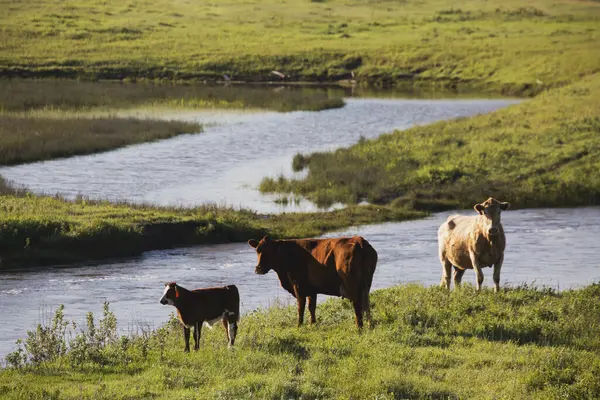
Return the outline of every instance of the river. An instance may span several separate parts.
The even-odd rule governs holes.
[[[311,211],[316,208],[308,201],[292,202],[286,207],[274,202],[277,196],[262,196],[256,189],[262,178],[266,176],[292,175],[291,162],[293,156],[299,152],[307,153],[344,147],[356,143],[360,137],[373,138],[396,129],[402,129],[418,124],[488,112],[517,102],[517,100],[437,100],[411,99],[347,99],[347,105],[342,108],[316,112],[292,112],[286,113],[264,112],[245,113],[235,112],[154,112],[153,117],[201,122],[207,124],[203,133],[196,135],[183,135],[169,140],[133,146],[106,153],[0,168],[0,174],[36,192],[51,194],[59,193],[71,198],[80,194],[98,199],[124,200],[165,205],[191,206],[211,202],[221,205],[250,208],[259,212]]]
[[[319,112],[259,113],[220,112],[164,112],[159,117],[199,121],[207,124],[204,132],[100,154],[1,168],[0,174],[39,193],[60,193],[68,197],[80,195],[96,198],[189,206],[208,202],[251,208],[260,212],[303,211],[316,209],[310,202],[304,201],[286,208],[274,202],[275,196],[261,196],[255,188],[264,176],[291,175],[291,159],[295,153],[328,150],[353,144],[361,137],[372,138],[392,130],[440,120],[489,112],[516,102],[508,100],[348,99],[344,108]],[[239,243],[149,252],[132,259],[65,268],[54,267],[0,273],[0,357],[4,357],[35,323],[48,318],[58,305],[64,304],[66,317],[82,323],[88,310],[100,315],[103,300],[110,302],[122,329],[134,329],[141,324],[155,328],[165,321],[174,309],[158,304],[164,282],[173,280],[188,288],[235,283],[240,289],[243,312],[268,306],[278,299],[288,302],[293,298],[281,289],[274,273],[263,276],[254,275],[255,253],[247,244]],[[501,282],[505,284],[533,283],[563,289],[585,285],[600,280],[600,263],[597,256],[597,239],[600,233],[600,208],[544,209],[507,211],[503,215],[508,244]],[[441,267],[437,258],[436,229],[449,213],[439,213],[423,220],[365,226],[327,235],[360,234],[367,238],[380,254],[374,281],[375,289],[408,282],[417,282],[427,285],[439,284]],[[491,270],[484,270],[486,286],[491,283]],[[463,281],[473,283],[474,275],[468,271]]]
[[[236,243],[147,252],[141,257],[97,265],[2,272],[0,282],[0,314],[4,322],[0,325],[0,358],[12,349],[16,339],[20,338],[41,319],[47,319],[49,312],[64,303],[66,317],[82,322],[88,310],[100,316],[102,302],[109,300],[123,330],[134,329],[141,325],[155,327],[166,321],[174,308],[158,304],[166,281],[176,281],[184,287],[193,288],[236,283],[240,290],[243,313],[262,307],[267,307],[278,299],[285,303],[293,301],[292,296],[280,288],[275,272],[271,272],[264,276],[255,275],[256,252],[245,243]],[[501,285],[525,283],[548,286],[562,290],[600,281],[600,263],[597,240],[600,235],[600,207],[571,209],[538,209],[507,211],[502,214],[508,243],[501,279]],[[362,234],[378,250],[379,258],[373,284],[374,289],[387,287],[402,283],[416,282],[426,285],[438,285],[441,277],[441,266],[437,258],[436,231],[450,213],[440,213],[421,220],[365,226],[326,235]],[[473,271],[467,271],[462,282],[474,284],[475,278]],[[491,269],[485,268],[484,286],[491,287]],[[473,209],[462,212],[474,214]],[[10,323],[4,319],[10,315]]]

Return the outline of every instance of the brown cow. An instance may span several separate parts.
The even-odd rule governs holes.
[[[266,236],[260,242],[253,239],[248,241],[249,245],[257,250],[258,263],[255,269],[256,274],[265,274],[272,269],[277,273],[282,287],[289,292],[297,299],[298,309],[298,326],[302,325],[306,301],[308,297],[308,306],[311,317],[311,324],[316,322],[315,312],[318,293],[349,298],[353,305],[356,317],[356,324],[361,329],[363,325],[363,313],[366,313],[367,322],[371,325],[371,318],[369,300],[369,293],[377,261],[377,252],[364,238],[357,236],[347,238],[317,239],[273,240]]]
[[[201,289],[190,291],[172,282],[166,284],[163,295],[160,300],[160,304],[176,306],[178,317],[183,326],[185,343],[185,353],[190,351],[189,341],[191,328],[194,327],[194,349],[198,351],[202,324],[205,323],[209,326],[220,319],[226,330],[229,342],[229,347],[233,346],[237,332],[237,323],[239,319],[239,293],[236,285]]]
[[[454,265],[454,281],[455,287],[459,287],[463,275],[466,269],[475,269],[477,283],[476,287],[479,291],[484,278],[481,268],[494,266],[493,275],[495,291],[499,291],[500,272],[503,261],[506,242],[505,236],[501,222],[501,211],[509,208],[509,203],[499,201],[490,197],[485,202],[475,205],[474,209],[480,214],[476,216],[465,216],[455,215],[449,216],[446,222],[441,225],[438,231],[439,256],[443,267],[441,287],[450,288],[450,272]]]

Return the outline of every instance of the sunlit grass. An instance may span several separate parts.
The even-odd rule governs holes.
[[[109,258],[140,255],[143,251],[211,243],[239,242],[261,237],[265,234],[283,238],[317,236],[322,233],[354,225],[403,220],[423,217],[423,213],[383,207],[353,207],[332,212],[300,213],[291,213],[280,215],[260,215],[252,211],[209,205],[192,208],[160,207],[122,203],[114,203],[81,199],[73,202],[50,197],[28,195],[22,190],[19,197],[12,195],[9,188],[8,193],[0,196],[0,269],[53,264],[78,263]],[[0,191],[5,182],[0,178]]]
[[[6,399],[35,397],[84,398],[261,398],[378,398],[382,399],[413,398],[455,399],[523,398],[538,399],[577,398],[598,398],[600,394],[600,362],[597,330],[600,325],[600,313],[597,305],[598,285],[561,293],[541,288],[521,287],[505,289],[499,295],[487,290],[477,294],[468,284],[459,292],[409,285],[376,291],[371,295],[376,327],[359,334],[353,323],[353,312],[347,300],[330,300],[317,307],[318,325],[295,328],[295,307],[274,306],[242,317],[235,349],[227,350],[224,329],[204,329],[200,352],[184,354],[181,328],[175,326],[163,328],[149,336],[135,338],[124,344],[120,341],[102,351],[93,361],[74,354],[38,366],[0,371],[0,392]]]
[[[484,115],[441,122],[391,133],[372,140],[364,140],[349,148],[334,151],[294,157],[296,168],[308,167],[308,173],[304,179],[296,180],[266,178],[259,186],[263,192],[291,192],[305,196],[321,205],[327,205],[336,202],[351,204],[366,200],[371,203],[396,205],[415,209],[434,210],[470,207],[482,199],[492,196],[508,201],[515,207],[568,206],[600,204],[600,120],[600,75],[595,75],[563,88],[548,91],[531,100]]]
[[[45,0],[32,7],[30,2],[5,1],[0,19],[3,29],[0,44],[0,64],[6,74],[28,76],[76,76],[121,78],[222,79],[224,73],[237,80],[279,80],[270,71],[279,70],[288,75],[287,80],[351,80],[350,72],[354,70],[357,80],[384,83],[406,78],[438,82],[443,85],[465,84],[483,86],[490,90],[532,94],[543,88],[572,81],[598,70],[600,65],[598,25],[600,6],[597,2],[556,2],[537,0],[524,3],[518,0],[484,2],[473,0],[457,3],[446,0],[408,1],[378,1],[338,0],[316,1],[292,0],[283,5],[277,0],[263,0],[216,2],[158,1],[69,1]]]

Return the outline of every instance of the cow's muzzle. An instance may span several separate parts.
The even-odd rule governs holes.
[[[261,275],[263,275],[267,273],[268,271],[265,270],[259,265],[255,267],[255,273]]]
[[[495,236],[499,234],[500,232],[499,228],[493,227],[488,230],[488,234],[491,236]]]
[[[163,305],[167,305],[168,303],[166,299],[165,298],[161,298],[160,303]]]

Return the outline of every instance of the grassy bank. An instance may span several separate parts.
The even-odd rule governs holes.
[[[260,215],[250,211],[232,209],[208,205],[192,209],[165,208],[80,200],[72,202],[50,197],[16,196],[7,194],[0,197],[0,269],[53,264],[75,263],[138,255],[144,251],[209,243],[237,242],[259,237],[267,233],[280,238],[315,236],[325,232],[355,225],[423,217],[423,213],[380,207],[354,207],[332,212],[272,215]]]
[[[458,4],[448,0],[363,2],[356,0],[288,1],[284,7],[276,0],[259,0],[204,3],[159,1],[138,0],[110,1],[87,0],[83,1],[44,0],[32,7],[30,2],[7,0],[0,21],[3,27],[0,45],[0,70],[4,76],[37,76],[102,78],[221,79],[224,73],[237,80],[280,80],[270,72],[276,69],[286,74],[285,80],[319,81],[349,79],[352,71],[358,81],[384,84],[407,79],[447,86],[466,84],[504,92],[530,94],[544,88],[572,81],[600,69],[599,28],[600,5],[597,1],[559,2],[537,0],[524,3],[518,0],[482,2],[470,0]]]
[[[83,334],[72,342],[72,350],[63,355],[64,334],[58,329],[35,333],[29,343],[56,343],[52,351],[44,352],[44,346],[31,346],[38,356],[36,366],[0,370],[0,392],[5,399],[35,398],[158,398],[301,398],[456,399],[527,398],[531,399],[596,398],[600,397],[600,366],[598,330],[600,315],[596,302],[600,292],[598,284],[583,289],[558,293],[524,287],[505,290],[498,294],[487,291],[477,294],[469,285],[459,292],[448,293],[437,288],[402,286],[374,292],[372,296],[375,328],[358,334],[352,322],[352,311],[347,301],[331,300],[318,306],[318,325],[296,329],[293,307],[275,307],[242,317],[235,350],[227,350],[224,329],[204,330],[201,351],[184,355],[181,328],[169,325],[151,333],[146,331],[131,339],[118,339],[110,313],[97,322],[94,334]],[[34,340],[41,335],[58,340]],[[12,359],[18,364],[26,353]]]
[[[95,82],[59,79],[35,80],[11,79],[0,79],[0,111],[6,113],[40,112],[49,111],[81,112],[97,110],[116,110],[157,107],[164,108],[207,109],[257,109],[284,112],[304,110],[315,111],[343,106],[342,90],[335,91],[325,88],[314,88],[276,87],[270,88],[236,85],[210,85],[202,84],[161,82]]]
[[[362,141],[352,147],[331,152],[295,156],[294,163],[295,169],[308,168],[308,175],[303,180],[266,179],[260,184],[263,192],[292,192],[303,195],[322,205],[340,202],[351,204],[366,200],[372,203],[405,206],[415,209],[437,210],[446,208],[469,207],[487,197],[492,196],[509,201],[517,207],[600,205],[600,177],[597,172],[600,167],[600,75],[593,75],[566,87],[545,92],[532,100],[484,115],[442,122],[391,133],[370,141]]]
[[[67,157],[76,155],[91,154],[123,147],[129,145],[154,141],[173,137],[185,133],[201,133],[202,127],[196,123],[173,121],[161,121],[130,118],[66,118],[62,119],[41,117],[29,118],[13,116],[0,115],[0,165],[9,165]]]

